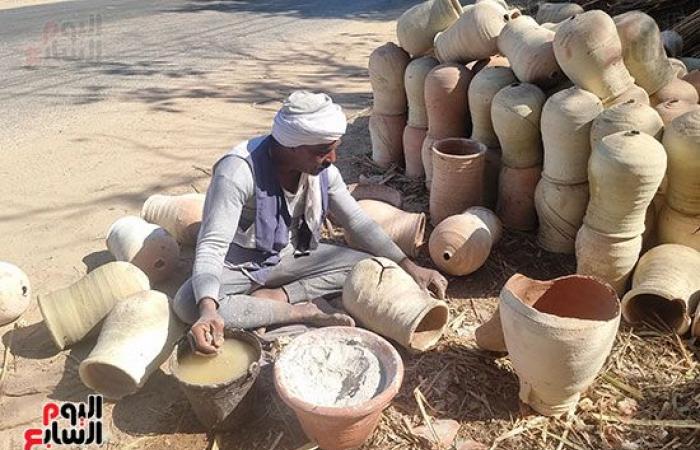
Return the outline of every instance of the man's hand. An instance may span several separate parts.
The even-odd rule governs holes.
[[[200,316],[199,320],[192,325],[189,334],[196,351],[209,355],[217,353],[218,349],[224,342],[224,321],[217,311],[216,302],[210,298],[203,298],[199,304]]]
[[[399,264],[407,273],[409,273],[422,289],[431,291],[440,299],[444,299],[448,283],[446,279],[438,272],[434,270],[421,267],[417,265],[408,258],[404,258]]]

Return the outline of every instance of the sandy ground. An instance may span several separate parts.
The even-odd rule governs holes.
[[[70,0],[2,0],[0,3],[0,10],[4,10],[17,8],[29,6],[33,6],[47,4],[56,3]]]

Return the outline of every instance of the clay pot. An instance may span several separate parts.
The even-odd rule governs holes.
[[[584,9],[579,5],[575,3],[541,3],[537,11],[536,20],[538,24],[549,23],[553,23],[555,24],[561,22],[566,19],[584,12]]]
[[[467,101],[467,91],[472,78],[471,72],[462,65],[456,64],[442,64],[430,70],[425,80],[425,102],[428,119],[429,134],[436,139],[441,139],[449,137],[466,137],[469,130],[469,113]]]
[[[418,286],[412,277],[395,263],[385,258],[375,257],[358,262],[348,276],[343,289],[342,300],[344,309],[364,327],[381,335],[390,338],[406,348],[419,351],[424,351],[435,345],[444,332],[449,317],[447,305],[442,301],[436,300]],[[395,301],[399,297],[401,302]]]
[[[660,141],[663,131],[663,122],[661,118],[654,108],[640,103],[634,100],[630,100],[624,103],[618,104],[603,111],[593,120],[590,130],[590,147],[593,148],[605,137],[618,132],[623,131],[637,130],[655,138]]]
[[[434,38],[437,33],[446,29],[462,15],[462,8],[458,0],[431,0],[414,6],[403,13],[397,21],[397,35],[400,46],[413,56],[421,56],[431,51],[433,47]]]
[[[700,70],[693,70],[693,71],[686,74],[682,77],[684,82],[685,81],[689,83],[689,84],[693,85],[697,92],[700,94]]]
[[[423,178],[425,174],[422,158],[422,148],[427,132],[427,128],[417,128],[410,125],[407,125],[404,130],[403,137],[403,147],[405,162],[405,176],[412,178]]]
[[[540,25],[531,16],[520,16],[509,21],[498,37],[498,50],[509,59],[513,71],[520,82],[532,83],[544,88],[552,87],[561,82],[564,77],[555,57],[553,49],[553,43],[555,32]]]
[[[650,96],[650,105],[655,106],[668,100],[676,99],[693,104],[697,104],[699,101],[699,96],[698,92],[693,85],[683,80],[674,77],[670,82],[659,90],[653,95]]]
[[[660,243],[672,243],[685,245],[694,249],[700,252],[700,215],[691,216],[683,214],[666,205],[661,210],[657,222],[657,238]]]
[[[374,97],[373,112],[382,115],[398,115],[405,114],[407,110],[407,101],[404,83],[404,73],[411,57],[400,47],[390,42],[377,48],[370,54],[368,65],[370,81]]]
[[[657,245],[656,228],[657,216],[661,209],[657,209],[657,205],[653,200],[647,209],[645,216],[644,231],[642,235],[642,249],[641,254],[643,255],[647,251]],[[660,194],[656,194],[655,199]]]
[[[141,269],[153,284],[168,278],[176,268],[179,260],[179,247],[177,242],[165,229],[153,224],[148,223],[139,217],[133,216],[126,216],[116,221],[110,228],[107,234],[106,245],[108,249],[117,261],[127,261]]]
[[[103,320],[117,303],[133,294],[150,289],[148,277],[137,267],[127,262],[119,261],[108,263],[95,269],[73,284],[65,288],[43,295],[38,295],[38,303],[45,323],[57,347],[61,349],[80,341]]]
[[[141,217],[147,222],[159,225],[170,233],[180,244],[193,246],[197,243],[197,238],[202,219],[205,195],[196,193],[177,195],[178,196],[158,195],[152,195],[145,202],[141,211]]]
[[[402,166],[404,162],[403,145],[403,133],[406,126],[406,115],[384,115],[372,113],[369,122],[369,128],[372,147],[372,159],[379,167],[386,168],[393,164]]]
[[[27,309],[32,298],[31,291],[31,286],[27,275],[19,268],[11,263],[0,261],[0,327],[12,322],[19,318]]]
[[[490,67],[510,67],[510,63],[508,59],[504,56],[500,55],[494,55],[490,57],[485,59],[484,59],[467,63],[466,66],[475,75],[485,68]]]
[[[537,166],[525,169],[513,169],[503,164],[499,178],[498,199],[496,212],[506,228],[522,231],[534,230],[537,226],[537,216],[534,201],[535,190],[541,176],[541,167]]]
[[[505,284],[500,295],[500,315],[506,344],[513,367],[520,381],[519,399],[539,413],[548,416],[557,416],[574,410],[582,393],[590,386],[602,368],[613,346],[620,319],[620,306],[614,291],[607,285],[592,278],[575,275],[566,276],[547,281],[537,281],[516,273]],[[532,297],[538,299],[532,303]]]
[[[358,201],[363,200],[375,200],[390,204],[396,208],[401,208],[403,203],[403,197],[401,192],[389,186],[382,184],[377,184],[366,182],[361,179],[359,183],[354,183],[347,186],[353,198]]]
[[[589,188],[588,183],[569,185],[554,183],[543,177],[538,183],[535,193],[535,206],[538,216],[539,226],[537,239],[538,245],[549,252],[571,254],[575,253],[575,244],[576,234],[583,223],[583,219],[588,202],[589,194]]]
[[[609,283],[616,291],[620,295],[624,294],[628,280],[639,257],[642,246],[641,234],[631,238],[621,238],[613,237],[597,232],[584,223],[577,233],[575,248],[578,274],[591,276]]]
[[[540,131],[540,121],[541,111],[546,99],[544,92],[535,85],[527,83],[515,83],[499,91],[493,98],[491,112],[493,127],[500,143],[502,154],[502,163],[508,167],[520,169],[529,168],[540,164],[542,160],[542,147]]]
[[[440,270],[451,275],[460,276],[468,275],[479,269],[486,261],[496,240],[500,238],[502,225],[494,213],[483,207],[468,208],[464,213],[449,217],[441,222],[430,235],[429,248],[431,259]],[[489,215],[488,220],[484,220],[479,216]],[[473,212],[478,208],[478,213]]]
[[[326,327],[302,334],[285,347],[274,366],[274,381],[276,390],[280,397],[295,413],[305,434],[325,450],[342,450],[360,447],[370,436],[378,424],[383,410],[387,407],[398,392],[402,384],[404,371],[402,359],[396,350],[387,341],[368,331],[352,327]],[[288,360],[286,356],[301,346],[313,346],[317,342],[330,340],[345,342],[351,341],[367,347],[375,354],[381,365],[384,376],[384,380],[381,392],[367,402],[347,407],[321,406],[311,403],[300,397],[286,384]]]
[[[542,111],[541,126],[544,151],[543,177],[561,184],[578,184],[587,182],[588,160],[591,152],[590,139],[591,125],[596,117],[603,111],[603,106],[598,97],[577,87],[573,87],[556,93],[546,101]]]
[[[469,87],[468,94],[469,111],[471,115],[472,127],[471,139],[476,140],[491,148],[500,147],[499,141],[494,131],[491,114],[491,107],[494,96],[502,89],[516,82],[516,78],[512,70],[507,67],[487,67],[478,72],[472,80]]]
[[[681,60],[674,58],[668,58],[668,59],[674,70],[675,76],[682,79],[688,75],[688,71],[686,66]]]
[[[436,58],[441,62],[459,62],[463,63],[487,58],[498,53],[497,40],[498,36],[510,17],[510,13],[496,2],[486,1],[476,4],[472,7],[465,10],[460,18],[443,32],[437,34],[434,42]]]
[[[366,214],[380,226],[384,231],[399,247],[408,256],[413,258],[417,257],[420,247],[424,241],[425,226],[426,222],[425,214],[421,213],[411,213],[403,211],[389,204],[380,201],[367,199],[358,202]],[[346,235],[346,240],[350,246],[363,250],[369,250],[370,246],[365,243],[362,236]]]
[[[635,79],[635,83],[643,88],[651,95],[667,84],[675,77],[675,73],[668,59],[661,40],[661,33],[654,19],[641,11],[631,11],[615,16],[614,20],[622,46],[624,62],[631,76]]]
[[[83,384],[110,399],[118,399],[136,392],[144,385],[150,375],[168,358],[177,339],[181,337],[185,330],[170,310],[168,297],[160,292],[147,290],[132,295],[117,303],[107,317],[102,327],[97,343],[87,358],[79,365],[79,374]]]
[[[435,58],[428,56],[423,56],[412,61],[407,65],[404,77],[404,82],[408,105],[408,125],[417,128],[428,128],[428,119],[425,107],[425,98],[424,89],[426,75],[439,63]]]
[[[690,314],[696,309],[700,291],[700,253],[696,250],[679,244],[665,244],[651,249],[641,257],[634,273],[631,290],[624,296],[622,303],[622,313],[626,321],[635,324],[646,321],[652,323],[660,320],[681,336],[688,331],[691,324]]]
[[[633,84],[625,91],[617,97],[607,99],[603,104],[606,109],[614,106],[618,104],[624,103],[628,101],[633,100],[638,103],[645,105],[650,105],[650,101],[649,96],[645,90],[635,84]]]
[[[556,58],[559,65],[565,74],[578,86],[595,94],[604,101],[616,97],[630,88],[634,81],[624,64],[622,53],[622,45],[613,19],[601,10],[591,10],[578,15],[564,21],[556,33],[553,44]]]
[[[688,112],[700,109],[700,105],[690,103],[676,99],[668,100],[655,106],[655,109],[661,118],[665,127],[669,127],[674,119]]]
[[[486,146],[474,140],[459,138],[451,138],[436,141],[433,147],[433,159],[432,164],[434,173],[429,200],[431,223],[436,225],[449,216],[460,213],[470,206],[481,205],[483,200]]]
[[[483,205],[491,209],[495,209],[498,196],[498,189],[499,177],[501,169],[501,149],[496,147],[497,148],[487,148],[485,159],[484,186]]]
[[[666,153],[663,146],[651,136],[635,131],[618,132],[605,137],[593,149],[589,164],[590,199],[584,220],[585,224],[599,232],[615,238],[630,238],[641,235],[644,230],[644,220],[647,209],[658,189],[664,176],[666,165]]]
[[[700,107],[675,118],[666,129],[664,134],[663,143],[668,155],[668,184],[666,198],[667,203],[675,210],[687,215],[700,215]]]
[[[673,30],[665,30],[659,34],[660,36],[664,50],[669,57],[677,57],[681,56],[683,47],[683,39],[681,35],[677,32]]]

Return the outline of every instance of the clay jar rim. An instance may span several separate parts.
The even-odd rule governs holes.
[[[388,405],[398,392],[402,384],[404,373],[403,362],[398,352],[388,341],[376,334],[360,328],[340,326],[332,326],[318,329],[305,333],[294,340],[302,338],[307,339],[314,338],[323,339],[325,335],[352,336],[360,337],[371,343],[375,343],[374,348],[379,348],[381,352],[375,352],[386,374],[388,383],[380,393],[366,402],[353,406],[339,407],[318,405],[308,402],[293,394],[281,380],[282,375],[277,360],[274,366],[273,372],[274,385],[281,399],[291,408],[305,413],[332,418],[343,418],[364,417],[379,412]],[[393,365],[394,376],[390,378],[392,370]]]
[[[437,155],[446,159],[452,159],[465,160],[474,159],[485,156],[487,149],[486,145],[476,140],[465,138],[454,137],[452,138],[448,138],[435,140],[432,146],[432,151]],[[460,149],[463,152],[457,153]]]

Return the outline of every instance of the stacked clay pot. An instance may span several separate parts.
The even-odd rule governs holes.
[[[406,123],[407,101],[404,85],[404,74],[410,59],[409,55],[401,48],[390,42],[379,47],[370,54],[368,66],[374,101],[369,127],[372,144],[372,159],[381,167],[386,168],[393,164],[402,166],[404,162],[403,149],[403,134]]]
[[[403,135],[403,144],[405,163],[405,175],[414,178],[422,178],[424,174],[421,152],[422,145],[427,133],[428,125],[428,119],[426,111],[424,89],[426,76],[433,68],[439,64],[435,57],[425,56],[412,60],[405,69],[404,82],[408,105],[408,119]]]
[[[574,254],[576,233],[581,226],[588,202],[589,193],[588,178],[588,162],[591,151],[590,140],[590,132],[592,123],[604,109],[599,97],[576,86],[559,92],[548,99],[543,108],[541,126],[544,154],[543,172],[535,193],[535,205],[539,219],[538,244],[549,252]]]
[[[590,145],[593,149],[604,137],[620,131],[637,130],[660,140],[663,132],[663,120],[655,109],[647,105],[640,103],[635,100],[628,100],[628,101],[606,109],[594,120],[590,129]]]
[[[690,103],[676,99],[673,99],[657,104],[654,108],[661,118],[665,127],[669,127],[674,119],[688,112],[695,110],[700,109],[700,105]]]
[[[432,51],[435,35],[442,31],[458,20],[462,13],[462,8],[458,0],[431,0],[414,6],[403,13],[397,21],[397,36],[400,46],[413,56],[423,56]]]
[[[468,88],[472,78],[472,73],[462,64],[442,64],[433,68],[425,78],[425,106],[428,119],[428,131],[421,150],[421,156],[424,168],[427,188],[431,189],[432,173],[432,151],[433,143],[437,140],[455,137],[466,137],[470,131],[469,113],[467,101]]]
[[[676,99],[693,104],[697,104],[699,100],[698,92],[692,84],[684,80],[674,77],[671,81],[660,89],[653,95],[650,96],[650,102],[652,106],[655,106],[666,101]]]
[[[537,23],[541,24],[548,23],[557,24],[568,18],[584,12],[584,9],[579,5],[575,3],[541,3],[538,8],[536,18]]]
[[[151,196],[145,201],[141,211],[141,216],[146,222],[159,225],[169,233],[181,244],[195,246],[202,219],[205,195],[196,193],[178,195],[172,196],[156,194]]]
[[[534,230],[537,220],[534,204],[535,189],[540,177],[542,158],[542,147],[540,129],[540,121],[541,113],[546,97],[541,89],[531,83],[515,83],[500,90],[493,98],[491,112],[494,130],[500,143],[502,164],[499,180],[497,212],[505,227],[521,231]]]
[[[584,224],[578,232],[576,243],[577,273],[596,277],[607,282],[621,295],[625,292],[626,284],[640,253],[647,211],[664,177],[667,157],[663,146],[653,137],[637,130],[619,132],[603,137],[592,150],[588,171],[590,187],[590,198],[584,219]]]

